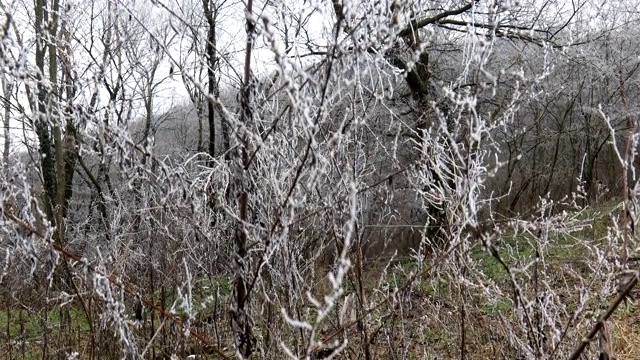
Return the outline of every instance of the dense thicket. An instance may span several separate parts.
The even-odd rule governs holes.
[[[0,356],[11,358],[285,358],[571,358],[619,353],[631,358],[625,327],[633,321],[615,311],[637,282],[635,223],[637,212],[636,165],[638,73],[635,1],[469,1],[251,1],[157,1],[147,2],[37,0],[33,3],[0,1],[4,136],[0,193],[0,327]],[[582,339],[599,337],[597,347]]]

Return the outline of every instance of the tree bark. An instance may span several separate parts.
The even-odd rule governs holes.
[[[3,160],[4,166],[7,167],[9,166],[9,157],[11,141],[10,128],[10,118],[11,114],[10,103],[10,99],[13,88],[13,84],[3,76],[2,81],[4,97],[4,117],[3,121],[4,129],[4,137]]]
[[[219,94],[218,82],[216,77],[217,61],[216,23],[218,11],[217,6],[211,4],[210,0],[203,0],[203,8],[208,25],[207,40],[205,50],[207,62],[208,95],[218,98]],[[211,157],[215,157],[216,148],[215,113],[215,109],[212,102],[208,100],[207,111],[209,131],[208,152]]]

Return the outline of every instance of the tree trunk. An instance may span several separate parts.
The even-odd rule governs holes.
[[[216,31],[216,23],[218,11],[217,7],[208,0],[203,0],[203,8],[208,25],[207,41],[205,50],[207,62],[208,95],[219,98],[219,90],[216,77],[217,63],[216,52],[217,54]],[[209,133],[208,152],[211,157],[215,157],[216,146],[215,142],[216,138],[215,123],[215,109],[213,104],[211,101],[207,101],[207,106]]]
[[[9,167],[9,156],[11,140],[10,129],[10,118],[11,112],[10,105],[10,99],[13,88],[13,84],[3,76],[2,81],[4,96],[4,138],[3,159],[3,163],[5,167]]]

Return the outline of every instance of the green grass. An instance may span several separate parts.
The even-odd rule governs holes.
[[[48,328],[52,329],[61,328],[60,309],[51,309],[46,315],[44,311],[36,312],[31,312],[24,310],[11,310],[11,313],[7,309],[0,311],[0,327],[4,330],[0,332],[0,337],[6,339],[7,335],[7,328],[10,339],[16,339],[22,335],[25,338],[36,338],[43,335],[43,328],[45,317],[46,316]],[[71,322],[71,327],[77,331],[88,332],[90,328],[85,316],[82,311],[72,307],[68,309]]]
[[[6,309],[0,311],[0,348],[7,355],[10,345],[15,358],[26,359],[42,359],[42,350],[41,343],[45,334],[44,322],[46,317],[48,335],[54,338],[59,337],[61,327],[70,327],[77,334],[89,334],[90,328],[84,313],[80,310],[72,307],[68,308],[70,320],[70,324],[61,324],[60,308],[52,309],[47,312],[43,311],[34,312],[25,310],[19,310],[13,309],[10,311]]]
[[[488,315],[499,314],[505,313],[509,311],[513,308],[513,303],[510,299],[504,298],[500,298],[493,304],[486,304],[483,309],[484,313]]]

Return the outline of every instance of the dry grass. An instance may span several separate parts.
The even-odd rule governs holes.
[[[617,359],[627,359],[631,360],[640,359],[640,313],[635,309],[635,305],[629,308],[630,312],[625,309],[618,310],[618,314],[610,323],[610,328],[613,352]]]

